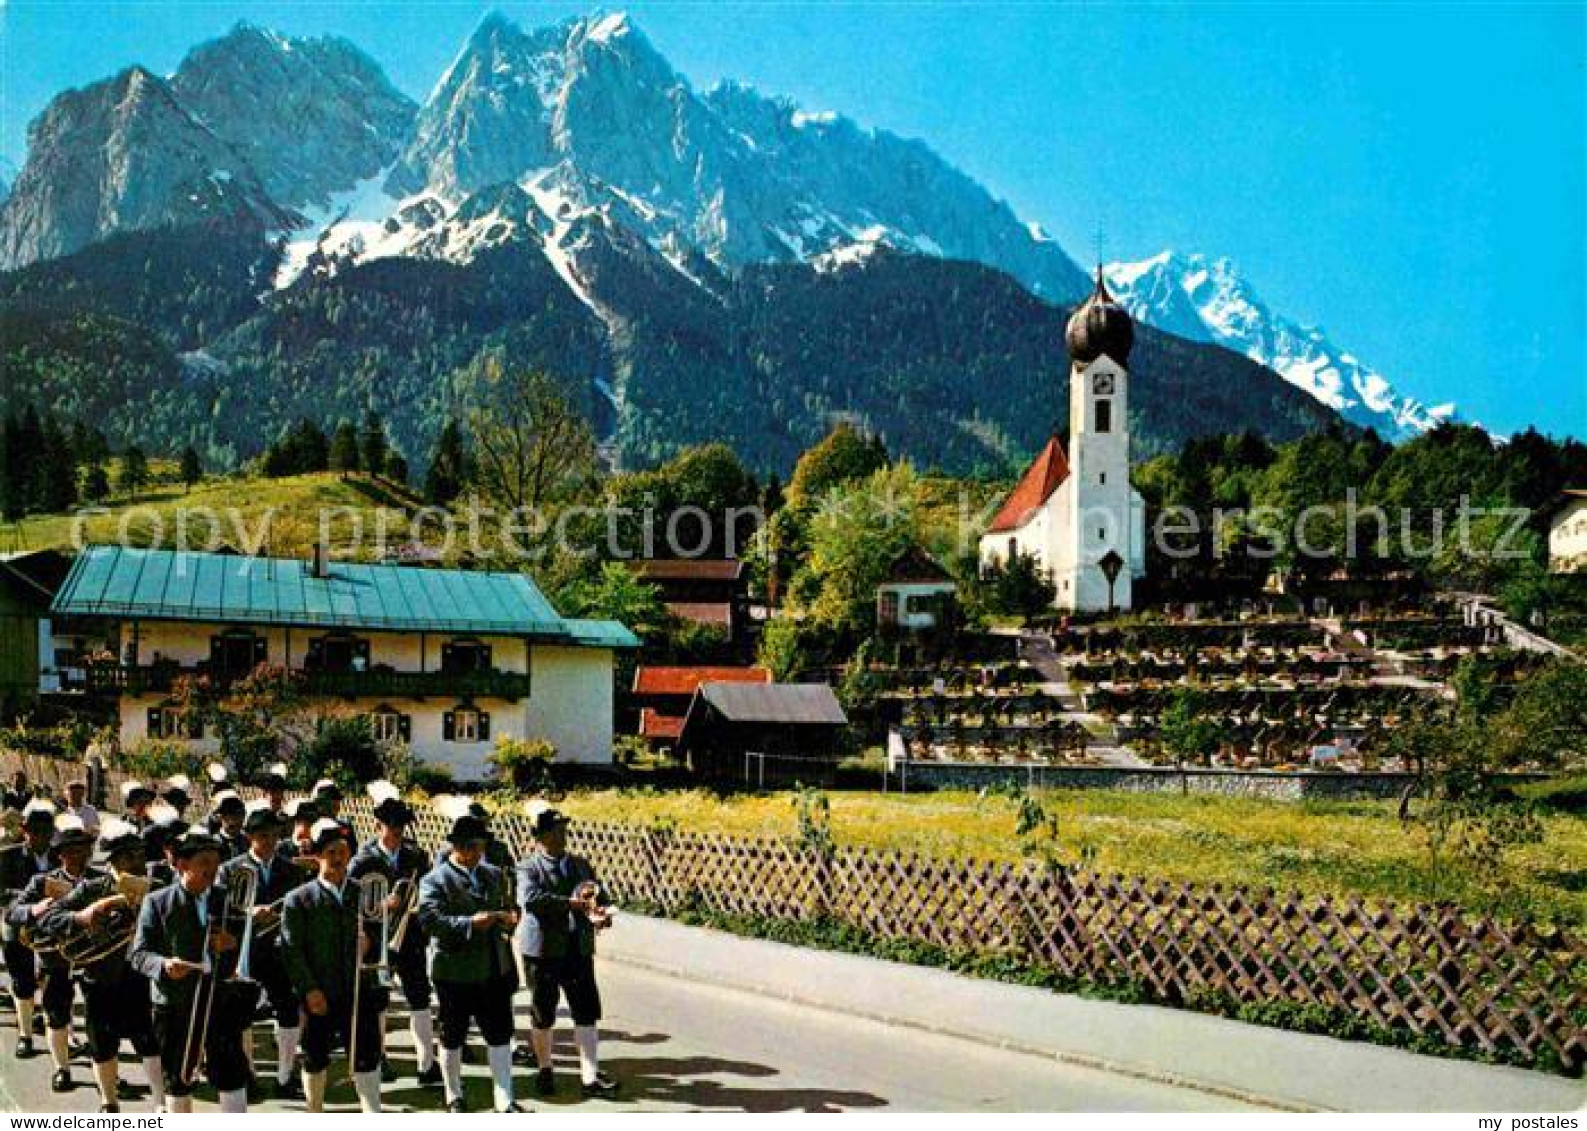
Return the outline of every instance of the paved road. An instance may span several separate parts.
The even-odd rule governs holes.
[[[603,1061],[624,1090],[619,1102],[583,1104],[590,1110],[842,1111],[849,1110],[1234,1110],[1238,1105],[1221,1097],[869,1021],[603,961],[601,974],[608,1015],[603,1025]],[[73,1064],[77,1088],[60,1096],[49,1091],[47,1055],[19,1062],[10,1055],[15,1037],[14,1016],[0,1013],[0,1107],[28,1111],[96,1111],[98,1103],[85,1059]],[[386,1087],[386,1100],[391,1109],[426,1110],[440,1107],[440,1092],[415,1087],[405,1019],[394,1019],[393,1056],[404,1076]],[[578,1105],[575,1056],[565,1028],[557,1047],[563,1092],[549,1103],[566,1109]],[[473,1109],[489,1109],[489,1086],[482,1066],[469,1066],[466,1081]],[[529,1070],[519,1069],[519,1090],[533,1108],[548,1105],[530,1094]],[[354,1100],[347,1088],[333,1089],[330,1107],[351,1110]],[[149,1109],[144,1098],[123,1104],[124,1112]],[[261,1026],[258,1047],[268,1057],[272,1048]],[[129,1065],[123,1075],[141,1081],[141,1068]],[[198,1110],[212,1109],[201,1093]]]

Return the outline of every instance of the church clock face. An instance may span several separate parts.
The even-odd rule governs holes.
[[[1112,374],[1103,373],[1093,376],[1093,391],[1095,395],[1110,395],[1114,393],[1115,387],[1115,380]]]

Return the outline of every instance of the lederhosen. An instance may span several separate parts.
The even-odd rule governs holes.
[[[257,983],[230,981],[236,969],[237,951],[211,956],[212,974],[192,974],[182,980],[171,979],[163,970],[164,959],[176,957],[201,965],[211,936],[224,909],[225,889],[213,886],[200,896],[191,895],[178,883],[152,894],[144,903],[130,961],[153,983],[153,1015],[167,1094],[180,1097],[190,1095],[197,1082],[183,1082],[183,1062],[191,1024],[196,1014],[201,1026],[208,996],[214,995],[204,1050],[204,1076],[218,1092],[241,1090],[251,1082],[251,1073],[241,1036],[251,1022],[258,995]],[[227,911],[225,930],[240,937],[240,926],[234,914]],[[201,922],[196,901],[204,899],[209,918]]]
[[[59,955],[47,948],[38,958],[42,991],[41,999],[48,1026],[53,1029],[70,1028],[76,992],[75,973]],[[63,868],[57,867],[49,872],[36,875],[29,883],[7,917],[9,922],[20,931],[25,928],[34,938],[42,941],[48,937],[44,915],[35,920],[28,909],[45,898],[45,885],[52,880],[64,880],[74,886],[106,875],[102,871],[88,867],[81,876],[73,877]]]
[[[413,1010],[429,1009],[432,1001],[432,989],[426,954],[427,940],[415,911],[408,917],[401,948],[392,950],[391,961],[406,1003]],[[400,845],[395,864],[376,840],[364,846],[353,860],[349,872],[353,880],[375,872],[385,876],[396,893],[401,883],[417,886],[429,866],[422,849],[406,841]],[[394,929],[400,910],[391,917]]]
[[[257,926],[250,946],[249,976],[260,985],[272,1021],[284,1028],[293,1028],[299,1025],[299,999],[293,988],[282,957],[280,927],[278,923],[262,937]],[[246,868],[260,875],[254,901],[259,906],[277,904],[303,882],[304,870],[278,854],[271,860],[267,879],[260,864],[248,851],[226,862],[220,872],[216,886],[224,886],[235,869]]]
[[[0,848],[0,888],[4,889],[7,913],[1,939],[5,966],[10,978],[13,997],[20,1000],[31,1000],[37,993],[39,984],[37,959],[34,951],[21,941],[9,913],[34,877],[48,872],[54,866],[50,851],[46,849],[47,862],[42,867],[24,842]]]
[[[305,1069],[314,1074],[328,1068],[334,1048],[351,1046],[354,1025],[357,1029],[357,1059],[354,1072],[369,1072],[379,1067],[384,1048],[380,1016],[389,1002],[389,990],[379,985],[373,970],[365,970],[359,992],[357,1017],[353,1017],[354,971],[360,960],[360,934],[365,932],[359,916],[359,888],[348,878],[339,898],[317,878],[294,889],[285,902],[282,931],[282,956],[296,996],[303,1003],[301,1044]],[[306,999],[316,989],[325,996],[327,1012],[317,1016],[308,1010]],[[379,939],[371,935],[375,947]]]
[[[449,858],[427,874],[421,907],[430,938],[431,972],[439,1004],[438,1016],[439,1042],[444,1049],[462,1048],[471,1024],[477,1025],[487,1047],[509,1043],[514,1030],[512,999],[518,985],[518,973],[509,938],[501,927],[481,932],[459,926],[477,912],[513,909],[513,895],[506,887],[505,873],[486,862],[479,864],[473,878]]]
[[[95,1064],[116,1060],[123,1040],[128,1041],[140,1057],[157,1055],[159,1048],[151,1012],[149,981],[128,962],[129,947],[125,945],[79,971],[82,981],[86,1026],[91,1057]],[[86,879],[52,906],[41,921],[46,934],[54,941],[79,934],[82,929],[75,924],[74,914],[117,891],[117,881],[111,873],[100,872]],[[102,927],[106,934],[117,928],[113,921]]]

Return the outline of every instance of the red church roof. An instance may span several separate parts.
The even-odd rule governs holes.
[[[1065,453],[1056,435],[1051,438],[1026,471],[993,519],[987,533],[1014,531],[1024,525],[1067,477],[1070,471]]]

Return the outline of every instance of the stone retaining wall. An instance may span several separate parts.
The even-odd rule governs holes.
[[[976,789],[1007,783],[1033,788],[1110,789],[1130,792],[1207,794],[1284,801],[1398,798],[1417,775],[1406,773],[1240,771],[1205,769],[1090,767],[923,761],[910,761],[892,776],[903,788]],[[1504,781],[1517,784],[1540,779],[1545,775],[1515,774],[1502,776]]]

